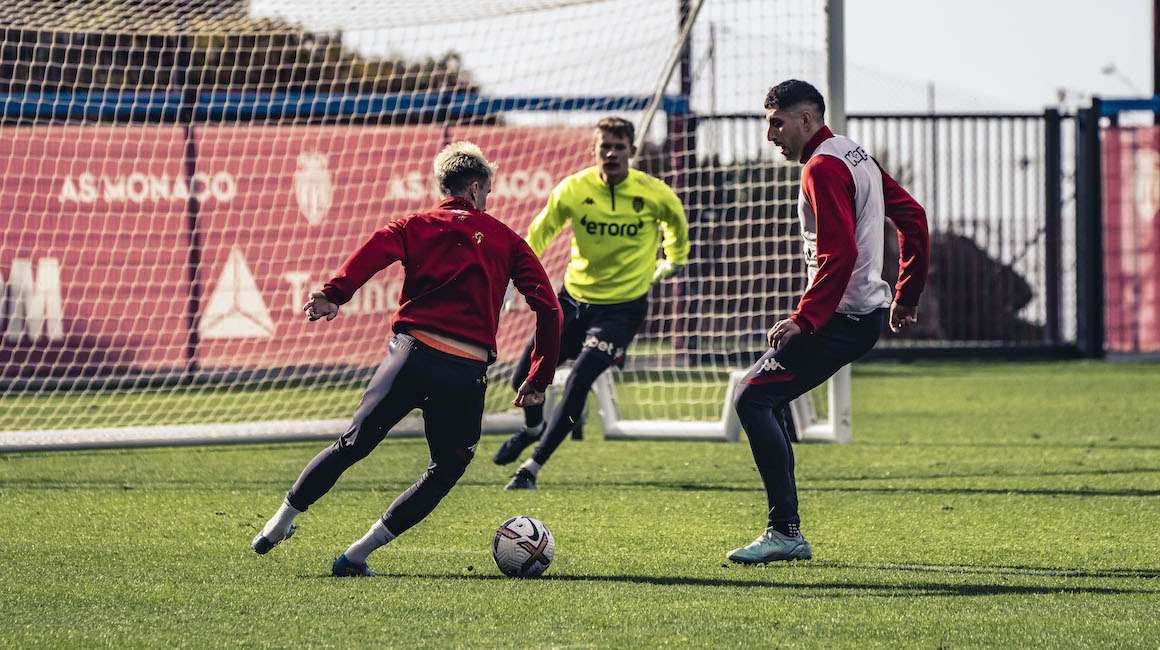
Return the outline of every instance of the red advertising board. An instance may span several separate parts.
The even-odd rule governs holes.
[[[198,214],[203,244],[198,356],[203,368],[276,367],[304,364],[363,365],[375,363],[386,349],[389,317],[397,305],[401,274],[397,265],[377,275],[341,312],[341,317],[331,322],[307,322],[300,310],[309,292],[317,289],[370,234],[393,219],[428,207],[433,203],[428,185],[432,159],[442,145],[442,131],[439,127],[259,126],[223,126],[197,129],[198,160],[227,170],[238,178],[238,197]]]
[[[1103,133],[1103,172],[1106,348],[1110,352],[1138,353],[1160,351],[1160,127],[1125,127],[1106,129]]]
[[[54,127],[0,127],[0,345],[0,376],[37,376],[180,368],[186,363],[187,325],[187,258],[190,250],[186,226],[188,187],[184,181],[184,144],[179,127]],[[214,205],[211,171],[198,177],[206,205]]]
[[[560,128],[525,127],[464,127],[452,130],[452,140],[466,140],[478,144],[488,157],[499,165],[492,194],[488,200],[488,212],[500,219],[519,234],[526,235],[528,227],[541,210],[555,185],[565,177],[594,164],[593,129],[586,127]],[[503,315],[497,344],[500,361],[515,360],[523,350],[534,329],[534,316],[520,298],[517,302],[520,308]],[[557,291],[563,286],[563,275],[570,256],[571,228],[566,226],[544,252],[541,259]]]
[[[184,130],[176,127],[37,127],[0,129],[0,345],[0,376],[71,375],[147,370],[272,368],[303,365],[362,366],[377,364],[385,350],[391,313],[397,308],[402,270],[397,264],[374,277],[332,322],[307,322],[300,310],[303,303],[371,233],[391,220],[430,207],[441,198],[431,182],[432,159],[447,142],[464,139],[476,142],[499,167],[488,211],[523,235],[559,180],[591,163],[591,128],[512,127],[268,126],[227,125],[195,128],[188,162]],[[514,360],[533,329],[531,313],[520,309],[504,317],[500,338],[501,360]],[[560,283],[568,251],[566,231],[544,257],[554,281]]]
[[[398,305],[402,270],[397,264],[378,274],[343,308],[335,322],[306,322],[300,310],[309,292],[317,289],[372,232],[393,219],[428,208],[441,199],[430,179],[433,158],[447,142],[464,139],[476,142],[499,167],[488,210],[522,235],[558,181],[590,161],[591,130],[497,127],[444,129],[437,127],[270,127],[225,126],[197,130],[198,161],[234,174],[239,185],[236,199],[199,212],[203,246],[198,358],[203,368],[274,367],[304,364],[371,366],[383,356],[389,335],[389,318]],[[500,355],[514,359],[532,330],[531,315],[514,311],[503,322]],[[550,259],[556,276],[562,277],[566,244],[561,244]]]

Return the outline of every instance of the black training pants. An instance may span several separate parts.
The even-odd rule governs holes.
[[[629,345],[643,322],[647,312],[647,295],[625,303],[603,304],[590,304],[576,300],[565,289],[558,294],[563,320],[560,350],[558,364],[575,359],[559,405],[551,415],[532,456],[533,460],[543,465],[573,429],[580,418],[591,387],[600,374],[623,358]],[[534,341],[530,341],[513,375],[513,389],[517,391],[530,367]]]
[[[349,429],[330,447],[320,453],[308,464],[286,497],[291,506],[304,511],[328,491],[347,468],[368,455],[397,423],[413,409],[422,409],[430,457],[426,472],[393,502],[381,519],[391,533],[399,535],[426,517],[462,476],[473,457],[480,437],[486,387],[486,363],[451,355],[426,346],[409,335],[399,334],[391,339],[388,353],[376,372],[356,409]]]
[[[769,508],[768,525],[783,522],[800,523],[791,438],[777,417],[791,401],[824,382],[842,367],[866,354],[876,343],[886,322],[888,310],[880,309],[865,315],[836,314],[815,333],[794,335],[777,351],[771,350],[759,359],[742,381],[735,394],[734,405],[750,443],[752,453],[765,488]]]

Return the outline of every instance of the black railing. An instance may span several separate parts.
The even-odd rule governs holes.
[[[1088,155],[1076,118],[1050,109],[1041,114],[953,114],[919,115],[858,114],[848,116],[846,133],[865,147],[927,210],[932,239],[931,273],[920,309],[923,325],[899,337],[887,332],[875,353],[881,356],[1069,356],[1098,353],[1083,338],[1100,327],[1094,321],[1101,306],[1093,287],[1091,233],[1077,218],[1075,156]],[[753,162],[731,162],[730,167],[762,167],[772,163],[772,147],[764,143],[764,116],[755,114],[698,116],[699,143],[732,153],[734,158]],[[896,278],[897,249],[890,250],[891,236],[887,236],[887,280]]]
[[[1099,104],[1072,117],[1051,109],[1040,114],[849,115],[846,132],[865,147],[927,209],[933,243],[931,276],[921,309],[922,326],[903,336],[886,335],[877,353],[896,356],[1023,355],[1101,355],[1103,347],[1102,264],[1099,189]],[[688,113],[685,97],[666,98],[664,110],[684,116],[681,131],[699,152],[683,151],[678,163],[649,171],[674,178],[689,209],[691,236],[702,257],[681,290],[680,335],[696,351],[701,330],[760,333],[768,316],[790,309],[802,287],[784,280],[801,266],[795,237],[787,244],[775,243],[793,229],[797,176],[776,160],[764,139],[764,120],[761,114],[699,115]],[[228,114],[234,119],[268,116],[270,97],[170,93],[124,104],[106,97],[32,97],[26,93],[18,97],[0,95],[0,117],[15,123],[95,118],[116,105],[129,121],[140,106],[162,111],[154,118],[187,124]],[[456,94],[440,114],[461,119],[510,110],[599,108],[591,102],[617,100],[599,107],[626,110],[642,98],[493,98]],[[380,112],[397,113],[401,102],[433,101],[430,93],[368,95]],[[279,106],[318,107],[320,102],[287,95]],[[723,287],[716,279],[739,273],[741,279]],[[339,115],[356,109],[334,106]],[[780,261],[764,258],[775,251]],[[897,268],[886,268],[889,281]]]

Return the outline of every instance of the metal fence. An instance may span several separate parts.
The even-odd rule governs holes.
[[[1064,232],[1074,232],[1074,201],[1066,211],[1063,196],[1074,196],[1074,177],[1063,172],[1064,118],[1054,111],[1039,115],[850,116],[848,132],[926,207],[932,240],[931,269],[925,301],[926,327],[905,339],[886,340],[885,346],[953,345],[960,348],[992,348],[1004,351],[1021,348],[1054,348],[1075,344],[1075,291],[1074,260],[1064,261]]]
[[[1075,118],[1050,110],[1040,114],[848,115],[847,134],[862,145],[927,211],[932,243],[930,278],[920,306],[922,325],[900,337],[887,332],[874,354],[882,356],[1060,356],[1080,353],[1077,341],[1081,309],[1077,295],[1076,143],[1079,137]],[[752,144],[764,141],[764,121],[761,115],[698,116],[698,143],[760,164],[772,155],[772,146],[757,151]],[[887,233],[887,259],[896,262],[883,270],[889,281],[896,277],[897,241]]]

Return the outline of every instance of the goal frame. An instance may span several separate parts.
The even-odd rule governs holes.
[[[704,440],[739,442],[742,427],[733,407],[733,402],[737,387],[749,371],[745,369],[731,370],[720,419],[711,421],[663,420],[629,420],[621,417],[614,381],[615,370],[610,369],[599,375],[593,385],[592,391],[605,439]],[[851,367],[845,366],[828,380],[827,405],[827,418],[819,418],[810,393],[791,401],[790,408],[799,442],[851,443],[852,439],[852,414],[850,396]],[[546,394],[545,411],[550,412],[557,405],[570,372],[570,368],[560,368]]]
[[[290,421],[25,431],[0,431],[0,452],[55,449],[267,442],[334,438],[350,426],[347,419],[338,420]],[[677,114],[688,111],[688,96],[664,94],[684,43],[682,39],[658,81],[654,94],[647,97],[459,97],[426,97],[415,110],[443,110],[449,115],[473,115],[510,110],[609,110],[646,111],[650,117],[656,113]],[[719,419],[708,421],[660,420],[628,420],[621,418],[613,372],[603,373],[592,388],[606,439],[680,439],[738,441],[741,427],[732,406],[733,394],[746,369],[732,369]],[[33,98],[21,102],[8,112],[33,119],[64,112],[70,117],[92,118],[99,123],[107,115],[123,116],[130,112],[144,110],[163,117],[178,111],[204,116],[220,110],[232,110],[239,114],[263,110],[261,103],[232,105],[229,99],[211,95],[182,96],[179,102],[168,93],[161,102],[148,101],[148,107],[69,102],[61,106]],[[850,371],[847,366],[829,380],[827,414],[820,419],[808,394],[791,403],[791,411],[801,441],[850,442],[851,436]],[[843,0],[824,0],[826,20],[828,89],[831,126],[843,131],[845,121],[844,100]],[[515,411],[485,415],[483,433],[498,433],[516,430],[522,423],[522,416]],[[312,101],[283,105],[286,115],[329,114],[329,104]],[[422,418],[409,415],[391,431],[391,437],[422,436]],[[682,35],[687,35],[703,2],[697,1]],[[650,130],[648,123],[640,125],[641,137]],[[558,396],[560,386],[553,384],[552,392]]]

